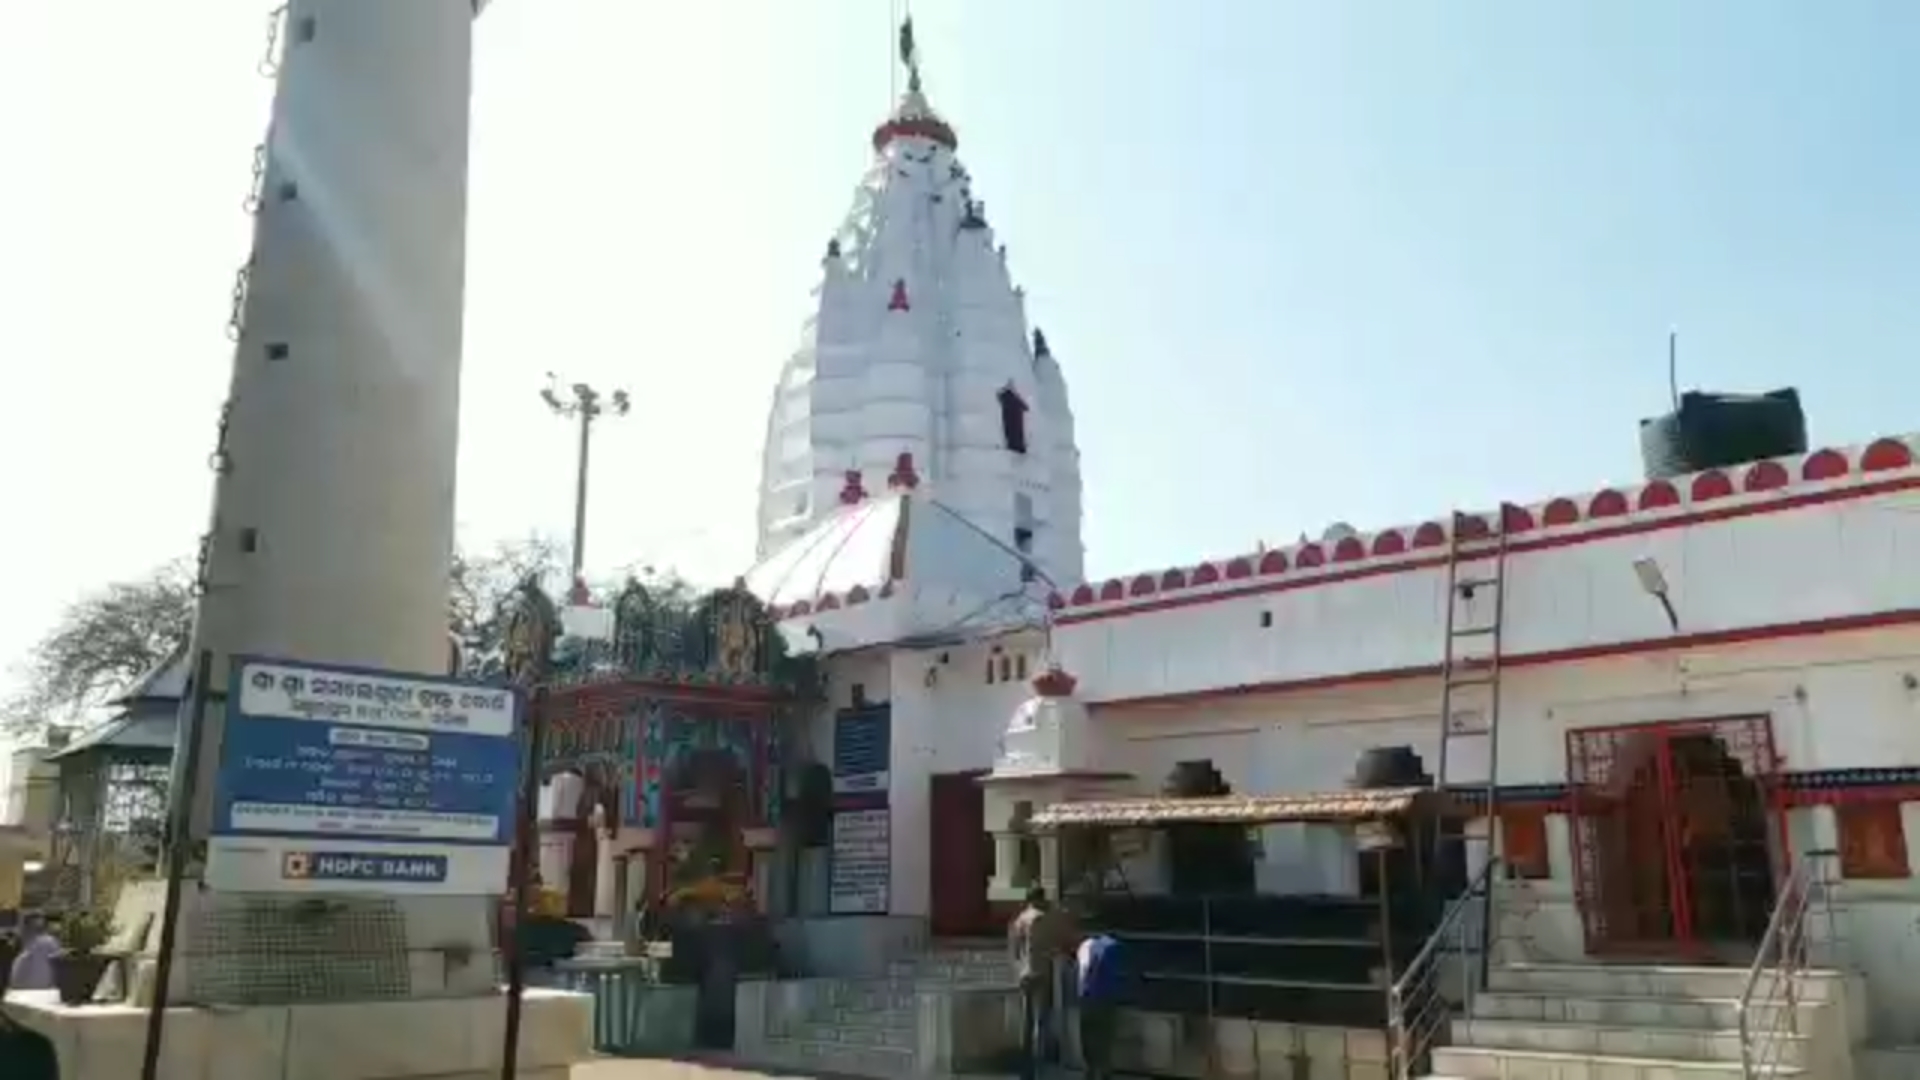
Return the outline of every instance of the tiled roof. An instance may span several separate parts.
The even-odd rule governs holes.
[[[1422,786],[1282,795],[1187,798],[1159,797],[1056,803],[1039,810],[1028,820],[1031,827],[1044,830],[1078,826],[1113,828],[1154,827],[1182,824],[1223,824],[1256,825],[1311,822],[1328,823],[1376,820],[1420,809],[1445,810],[1454,804],[1447,796]]]
[[[1916,470],[1920,437],[1882,438],[1866,445],[1763,460],[1744,465],[1525,504],[1508,504],[1499,510],[1458,515],[1458,528],[1465,539],[1488,536],[1504,528],[1513,547],[1549,546],[1586,535],[1657,526],[1658,521],[1742,512],[1745,507],[1770,505],[1784,499],[1820,499],[1828,492],[1909,478]],[[1049,602],[1066,623],[1101,612],[1159,605],[1212,593],[1233,593],[1277,581],[1341,578],[1377,567],[1444,559],[1451,529],[1443,518],[1415,524],[1260,550],[1240,556],[1091,582],[1052,596]]]

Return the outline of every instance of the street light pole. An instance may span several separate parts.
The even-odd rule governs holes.
[[[578,439],[574,520],[570,574],[570,597],[576,602],[583,600],[585,590],[583,577],[591,433],[594,421],[604,415],[624,416],[630,411],[630,400],[626,390],[615,390],[604,397],[598,390],[583,382],[577,382],[563,392],[558,379],[551,371],[548,375],[549,385],[540,391],[542,399],[555,415],[578,421]]]

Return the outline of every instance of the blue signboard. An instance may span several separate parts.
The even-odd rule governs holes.
[[[835,793],[842,794],[884,793],[887,788],[890,765],[890,706],[881,705],[839,712],[834,720],[832,758]]]
[[[263,660],[236,661],[215,789],[207,880],[215,889],[413,892],[492,894],[504,889],[519,784],[518,699],[511,691],[442,679],[342,670]]]

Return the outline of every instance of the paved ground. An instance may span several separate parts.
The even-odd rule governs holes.
[[[759,1080],[764,1077],[782,1076],[797,1077],[821,1077],[825,1080],[833,1080],[822,1074],[808,1074],[756,1071],[718,1063],[651,1058],[647,1059],[607,1059],[577,1066],[573,1070],[570,1080]]]

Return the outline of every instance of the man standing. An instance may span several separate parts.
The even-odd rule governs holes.
[[[1055,957],[1064,950],[1059,917],[1054,913],[1044,887],[1034,886],[1027,891],[1026,906],[1008,927],[1008,947],[1022,1000],[1022,1080],[1036,1080],[1051,1029]]]
[[[8,986],[9,990],[42,990],[55,989],[52,959],[61,953],[61,945],[57,938],[49,932],[42,916],[35,914],[26,916],[22,923],[20,949],[12,964]]]
[[[1115,939],[1104,933],[1096,933],[1081,943],[1077,953],[1079,1030],[1085,1080],[1108,1080],[1112,1075],[1112,1051],[1115,1033],[1115,1017],[1123,982],[1121,947]]]

